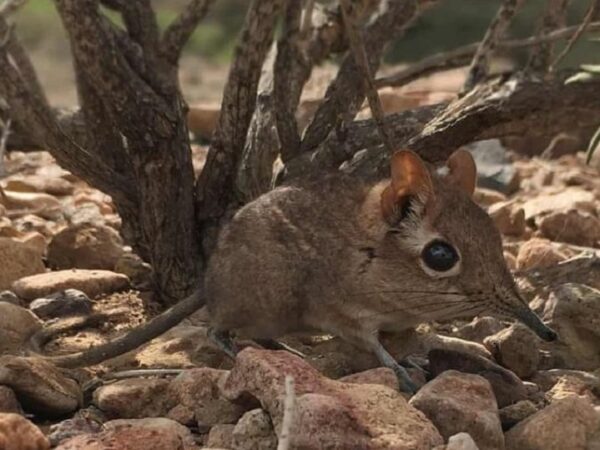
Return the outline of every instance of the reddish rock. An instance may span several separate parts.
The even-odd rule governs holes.
[[[521,246],[517,255],[517,269],[525,270],[526,269],[547,267],[552,266],[566,259],[568,257],[556,249],[549,240],[537,238],[532,238]]]
[[[165,416],[170,409],[175,405],[176,400],[168,395],[167,391],[170,381],[159,378],[131,378],[102,386],[94,392],[94,403],[108,416],[114,418],[144,418]]]
[[[36,298],[47,296],[58,291],[62,291],[71,288],[80,290],[92,298],[104,293],[109,293],[126,289],[129,285],[129,279],[125,275],[103,270],[78,270],[74,269],[44,273],[21,278],[12,285],[12,290],[20,297],[27,300],[32,300]]]
[[[494,394],[488,381],[477,375],[465,374],[455,371],[446,371],[423,387],[410,401],[411,405],[424,412],[446,439],[455,434],[463,431],[469,433],[481,450],[498,450],[504,448],[504,439],[499,418],[497,405]]]
[[[515,323],[509,327],[485,339],[484,343],[499,364],[511,370],[518,376],[522,378],[527,378],[534,374],[538,367],[540,356],[539,341],[535,334],[523,324]]]
[[[23,411],[19,402],[13,390],[6,386],[0,386],[0,413],[8,413],[23,414]]]
[[[441,437],[431,422],[420,412],[410,406],[399,392],[382,385],[345,383],[325,378],[303,360],[285,351],[270,351],[247,348],[239,353],[234,367],[225,384],[225,392],[229,398],[233,399],[250,394],[259,400],[274,421],[276,431],[280,429],[283,412],[283,400],[285,396],[284,380],[287,374],[295,380],[296,404],[295,419],[292,431],[292,447],[311,448],[322,448],[332,444],[334,438],[339,448],[358,447],[377,449],[389,448],[412,450],[428,449],[443,442]]]
[[[72,225],[62,230],[52,237],[48,247],[48,263],[52,268],[63,269],[79,268],[84,269],[98,269],[113,270],[118,260],[124,252],[122,239],[115,230],[107,226],[83,223],[76,225]]]
[[[428,355],[430,363],[429,368],[431,375],[435,377],[448,370],[456,370],[461,372],[479,375],[486,379],[490,383],[498,404],[500,408],[528,398],[528,393],[524,383],[511,371],[485,358],[478,356],[447,350],[431,350]]]
[[[253,450],[257,449],[266,450],[277,450],[278,441],[271,419],[267,413],[261,409],[254,409],[244,414],[240,419],[233,429],[232,446],[233,450]]]
[[[491,205],[487,212],[494,221],[497,227],[502,234],[510,236],[522,236],[526,229],[525,218],[525,214],[522,208],[515,206],[514,202],[502,202]]]
[[[553,403],[519,423],[506,433],[506,450],[585,450],[587,440],[594,432],[600,423],[600,419],[589,401],[579,397],[572,396]]]
[[[110,450],[114,449],[123,450],[183,450],[186,448],[180,436],[174,430],[165,430],[151,429],[143,427],[134,427],[111,431],[104,431],[97,434],[79,435],[62,442],[55,450]]]
[[[43,273],[45,269],[40,253],[26,244],[15,239],[4,237],[0,237],[0,267],[3,267],[0,271],[0,290],[9,289],[14,281],[27,276]]]
[[[554,241],[558,241],[583,246],[595,246],[600,240],[600,219],[593,215],[584,211],[576,210],[568,210],[555,212],[541,218],[538,225],[542,235]]]
[[[0,413],[0,449],[11,450],[46,450],[50,448],[50,443],[39,428],[23,417],[17,414],[8,413]]]
[[[395,390],[399,390],[398,378],[391,369],[382,367],[368,370],[340,378],[339,381],[358,384],[375,384],[385,386]]]
[[[168,395],[177,402],[178,406],[183,406],[193,412],[195,420],[200,428],[213,426],[217,424],[234,424],[246,410],[243,406],[232,402],[222,396],[220,386],[227,375],[228,371],[209,368],[199,368],[184,371],[171,382]]]

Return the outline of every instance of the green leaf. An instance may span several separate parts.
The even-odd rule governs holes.
[[[588,164],[589,165],[592,158],[594,152],[599,145],[600,143],[600,127],[598,127],[598,128],[591,139],[588,145],[588,147],[586,153],[586,164]]]
[[[594,78],[593,74],[592,74],[588,72],[580,72],[568,78],[565,82],[565,84],[569,84],[577,82],[583,82],[592,80]]]
[[[590,73],[596,74],[600,74],[600,65],[596,64],[597,65],[588,64],[584,64],[580,66],[582,70],[583,70]]]

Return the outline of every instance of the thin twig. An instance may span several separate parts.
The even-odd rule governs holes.
[[[463,93],[470,91],[473,87],[486,77],[489,67],[489,58],[497,43],[504,32],[510,24],[512,19],[524,0],[504,0],[496,15],[490,24],[485,34],[476,51],[470,66],[468,75],[462,90]]]
[[[6,149],[8,138],[10,134],[11,127],[12,123],[10,118],[3,124],[2,133],[0,137],[0,178],[3,178],[6,174],[4,163],[4,157]]]
[[[591,22],[596,13],[600,8],[600,0],[593,0],[585,16],[583,21],[580,25],[576,32],[572,35],[570,39],[562,50],[549,67],[549,71],[553,72],[564,57],[568,54],[579,39],[584,33]]]
[[[420,61],[392,75],[375,79],[375,87],[380,88],[390,86],[401,86],[423,76],[444,68],[461,67],[477,50],[479,43],[473,43],[445,52],[435,54]],[[572,35],[577,32],[581,25],[576,25],[567,27],[539,36],[531,36],[523,39],[499,41],[496,48],[509,49],[521,48],[544,43],[552,42]],[[600,30],[600,21],[590,23],[586,30],[590,31],[595,31]]]
[[[541,35],[566,26],[567,21],[566,18],[571,0],[547,0],[546,7],[544,13],[539,21],[537,34]],[[554,43],[542,43],[532,47],[529,52],[529,57],[526,66],[526,70],[539,73],[547,72],[553,56],[554,48]]]
[[[172,61],[177,61],[183,48],[193,33],[197,26],[207,14],[214,0],[191,0],[180,14],[167,28],[164,32],[161,43],[161,51],[166,58]]]
[[[294,419],[295,411],[295,405],[296,397],[293,377],[289,375],[286,375],[285,382],[285,389],[284,410],[280,434],[278,442],[277,450],[287,450],[290,448],[291,438],[291,430]]]
[[[340,0],[347,35],[352,53],[356,64],[362,72],[362,76],[365,94],[366,94],[371,111],[381,137],[382,141],[387,147],[390,152],[393,150],[389,136],[385,128],[383,107],[376,88],[374,84],[361,30],[359,28],[350,14],[350,7],[349,0]]]

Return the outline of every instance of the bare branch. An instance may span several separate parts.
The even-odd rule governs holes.
[[[19,70],[21,79],[25,82],[28,88],[47,106],[48,102],[40,83],[32,63],[22,45],[19,41],[12,27],[8,25],[5,19],[6,14],[0,14],[0,36],[5,36],[5,41],[3,46],[10,56],[11,60],[14,61],[14,66]],[[8,1],[4,3],[4,8],[8,8],[7,4],[22,4],[25,2],[14,2]],[[13,11],[10,8],[6,11]]]
[[[468,75],[462,91],[463,93],[470,90],[487,76],[489,63],[489,58],[496,45],[511,22],[516,12],[525,0],[503,0],[503,4],[490,24],[474,56],[470,66]]]
[[[325,140],[333,128],[338,124],[352,120],[358,111],[364,100],[364,90],[359,68],[355,64],[354,59],[351,54],[346,56],[340,67],[337,75],[328,88],[323,102],[315,114],[305,133],[301,146],[302,152],[314,149]],[[370,70],[374,73],[378,69],[385,46],[389,41],[399,36],[418,13],[417,1],[401,1],[387,0],[383,2],[381,11],[365,31],[365,46],[369,61]]]
[[[8,137],[11,132],[11,119],[9,119],[4,123],[2,125],[2,132],[0,136],[0,179],[6,175],[4,163],[4,160],[8,138]]]
[[[388,86],[401,86],[421,77],[443,69],[463,66],[475,53],[480,43],[472,43],[449,51],[432,55],[392,75],[376,79],[375,82],[376,87],[380,88]],[[573,35],[580,28],[580,24],[556,30],[540,36],[532,36],[527,38],[516,40],[509,40],[501,41],[497,44],[497,48],[508,49],[513,49],[526,47],[534,45],[553,42]],[[594,22],[588,25],[588,31],[596,31],[600,30],[600,22]]]
[[[230,205],[234,189],[235,173],[245,144],[248,128],[255,108],[257,88],[262,66],[272,42],[275,26],[283,5],[284,0],[253,0],[249,8],[225,89],[222,104],[220,117],[212,141],[205,166],[197,182],[196,188],[198,203],[197,218],[209,228],[218,223]],[[206,236],[206,250],[211,251],[213,236]]]
[[[547,0],[545,11],[539,22],[537,34],[542,35],[565,26],[566,22],[567,9],[571,0]],[[528,70],[543,73],[547,71],[550,65],[554,49],[554,43],[541,43],[534,46],[530,51],[529,58],[526,66]]]
[[[531,80],[524,79],[518,75],[505,82],[497,80],[481,85],[461,99],[455,101],[428,123],[417,136],[408,135],[398,141],[398,145],[405,145],[416,151],[426,160],[435,163],[443,161],[459,146],[475,141],[494,138],[523,135],[534,130],[548,134],[564,129],[579,129],[597,124],[600,120],[600,96],[594,95],[600,87],[600,81],[564,84],[565,76],[557,77],[547,81]],[[349,164],[348,170],[359,175],[386,174],[388,153],[380,148],[369,150]]]
[[[577,31],[571,37],[569,41],[552,63],[549,68],[549,71],[554,71],[565,56],[568,54],[579,39],[584,33],[592,20],[595,16],[600,10],[600,0],[592,0],[592,1],[583,21]]]
[[[273,78],[274,64],[277,48],[274,43],[264,64],[259,84],[255,110],[249,128],[242,156],[239,163],[236,182],[237,196],[241,202],[246,203],[256,198],[260,195],[270,190],[273,176],[273,164],[277,157],[280,147],[280,142],[275,121],[275,110],[279,107],[274,105],[274,85]]]
[[[300,2],[290,2],[286,12],[286,18],[284,24],[284,33],[278,44],[277,56],[275,66],[274,82],[276,99],[274,104],[277,121],[277,129],[281,143],[281,157],[284,163],[297,156],[300,151],[300,136],[295,115],[304,86],[311,74],[313,67],[327,57],[334,49],[339,50],[344,49],[340,43],[344,34],[341,16],[338,12],[324,10],[313,4],[313,0],[309,0],[303,15],[301,29],[298,31],[300,20]],[[307,15],[311,10],[312,15],[309,21]],[[307,27],[310,22],[312,28]]]
[[[197,26],[207,14],[214,0],[191,0],[186,6],[179,16],[170,24],[164,32],[160,44],[162,56],[173,64],[177,62],[185,45],[193,33]]]
[[[285,395],[283,409],[284,407],[281,429],[279,435],[277,450],[289,450],[291,442],[291,432],[295,414],[295,409],[296,397],[294,380],[292,376],[286,374],[285,381]]]
[[[354,57],[355,64],[357,65],[362,73],[363,88],[367,96],[368,102],[374,119],[383,142],[390,152],[393,150],[392,145],[385,128],[383,108],[378,94],[373,82],[373,78],[369,64],[363,39],[354,19],[351,15],[349,0],[340,0],[344,19],[345,27],[351,50]]]

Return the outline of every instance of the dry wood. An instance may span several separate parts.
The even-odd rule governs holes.
[[[360,28],[356,25],[356,20],[351,13],[351,5],[349,0],[340,0],[346,32],[355,63],[359,68],[362,74],[363,85],[363,89],[367,97],[371,112],[382,140],[388,151],[392,152],[392,145],[385,127],[383,108],[377,91],[374,85],[373,78],[369,64],[368,58]]]
[[[164,32],[160,44],[160,50],[166,59],[174,63],[178,60],[182,50],[198,25],[206,15],[215,0],[191,0],[180,14],[167,28]]]
[[[545,11],[538,24],[538,35],[542,35],[565,26],[568,7],[572,0],[547,0]],[[529,54],[529,58],[526,66],[528,70],[542,73],[548,71],[553,55],[555,45],[551,42],[544,42],[532,47]]]
[[[205,166],[196,184],[197,202],[197,218],[202,226],[204,251],[210,253],[215,240],[220,221],[230,207],[234,209],[239,205],[234,197],[236,172],[243,151],[250,122],[255,109],[258,84],[262,66],[272,42],[276,22],[284,4],[284,0],[252,0],[230,70],[223,97],[220,118],[211,143]]]
[[[379,78],[375,80],[375,85],[379,88],[390,86],[401,86],[409,83],[419,78],[440,70],[463,66],[472,58],[481,43],[472,43],[449,51],[435,54],[423,59],[416,63],[391,75]],[[570,37],[579,30],[581,25],[574,25],[550,32],[546,34],[515,40],[506,40],[498,42],[497,47],[506,50],[551,43],[557,40]],[[588,31],[596,31],[600,30],[600,22],[594,22],[589,24]]]
[[[555,71],[559,64],[570,51],[579,39],[585,32],[589,25],[595,17],[600,11],[600,0],[592,0],[589,8],[582,22],[577,31],[573,34],[569,40],[566,45],[551,64],[549,68],[550,71]]]
[[[351,121],[358,111],[364,100],[365,96],[360,68],[355,64],[352,54],[348,54],[342,62],[335,79],[330,83],[322,103],[313,117],[305,132],[301,145],[301,152],[312,151],[324,141],[335,127]],[[378,14],[366,28],[364,32],[365,46],[369,61],[370,70],[375,73],[379,66],[386,44],[401,35],[409,24],[413,21],[418,12],[417,1],[384,0]]]
[[[467,92],[473,88],[478,83],[486,78],[489,67],[489,59],[498,42],[510,24],[515,14],[525,0],[504,0],[496,15],[490,24],[485,34],[476,51],[469,68],[469,72],[463,88],[463,92]]]

